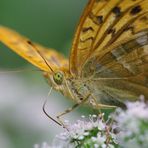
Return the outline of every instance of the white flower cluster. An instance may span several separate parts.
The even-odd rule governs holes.
[[[106,148],[106,147],[110,148],[114,148],[115,142],[115,137],[110,128],[107,124],[108,123],[104,122],[102,116],[100,119],[98,116],[94,115],[90,115],[89,120],[89,122],[83,115],[82,119],[83,118],[82,120],[78,120],[75,124],[67,124],[68,131],[66,131],[57,136],[55,140],[54,139],[53,147],[56,148],[64,148],[87,147],[102,148]]]
[[[70,124],[67,120],[66,123],[65,123],[68,130],[64,130],[66,131],[62,133],[58,135],[57,135],[53,142],[52,146],[49,146],[45,143],[41,145],[41,147],[38,146],[40,145],[35,145],[34,148],[77,148],[75,147],[80,148],[86,147],[93,148],[114,148],[114,145],[116,145],[115,139],[115,135],[113,134],[109,125],[107,125],[107,122],[104,122],[103,119],[102,115],[99,117],[95,115],[90,115],[89,118],[89,120],[82,116],[82,119],[77,121],[75,124]]]
[[[148,104],[147,104],[143,101],[136,101],[138,102],[134,102],[130,103],[130,102],[126,103],[127,109],[125,110],[118,108],[114,114],[105,122],[102,114],[98,116],[94,115],[89,116],[89,120],[83,116],[81,120],[78,120],[75,124],[71,124],[68,122],[65,123],[68,130],[56,136],[56,137],[53,142],[52,146],[48,146],[48,145],[44,143],[45,144],[40,147],[33,147],[36,148],[133,148],[131,147],[138,148],[148,148]]]
[[[120,128],[120,132],[117,135],[117,139],[119,143],[120,146],[124,148],[132,148],[130,147],[139,148],[148,148],[148,104],[147,104],[143,101],[136,101],[138,102],[134,102],[130,103],[129,101],[126,105],[127,106],[127,110],[122,110],[118,108],[115,116],[114,117],[117,123],[116,125]]]

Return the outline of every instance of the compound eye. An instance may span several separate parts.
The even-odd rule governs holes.
[[[63,81],[63,74],[59,72],[58,72],[54,74],[53,77],[54,81],[59,85],[61,85]]]

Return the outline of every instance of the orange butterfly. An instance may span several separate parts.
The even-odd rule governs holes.
[[[46,77],[50,85],[55,89],[61,92],[65,96],[67,96],[75,101],[76,103],[72,108],[68,109],[57,117],[58,118],[67,113],[81,104],[87,103],[94,108],[108,108],[118,106],[123,107],[126,100],[135,101],[141,94],[148,98],[148,4],[147,0],[89,0],[89,1],[84,11],[74,37],[74,39],[69,60],[65,59],[61,54],[51,49],[45,48],[37,44],[31,43],[31,41],[21,36],[15,32],[5,27],[0,27],[0,40],[18,54],[42,70],[43,70]]]

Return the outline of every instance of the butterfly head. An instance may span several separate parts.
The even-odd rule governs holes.
[[[61,71],[58,71],[51,74],[52,73],[45,73],[45,75],[44,75],[47,79],[50,86],[52,86],[55,90],[59,91],[65,96],[69,95],[66,93],[68,93],[67,88],[66,82],[67,84],[66,80],[67,82],[66,74],[65,73]]]

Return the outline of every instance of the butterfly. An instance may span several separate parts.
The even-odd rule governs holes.
[[[64,58],[64,56],[55,50],[46,48],[38,44],[34,43],[10,29],[2,26],[0,28],[0,41],[3,43],[19,55],[42,70],[50,86],[64,95],[67,96],[76,102],[74,106],[57,116],[58,119],[65,114],[82,104],[87,104],[96,109],[103,108],[109,108],[118,106],[123,107],[126,100],[135,101],[139,98],[139,95],[144,95],[147,100],[148,96],[148,4],[147,0],[89,0],[87,5],[83,13],[75,33],[71,49],[70,58],[68,59]]]

